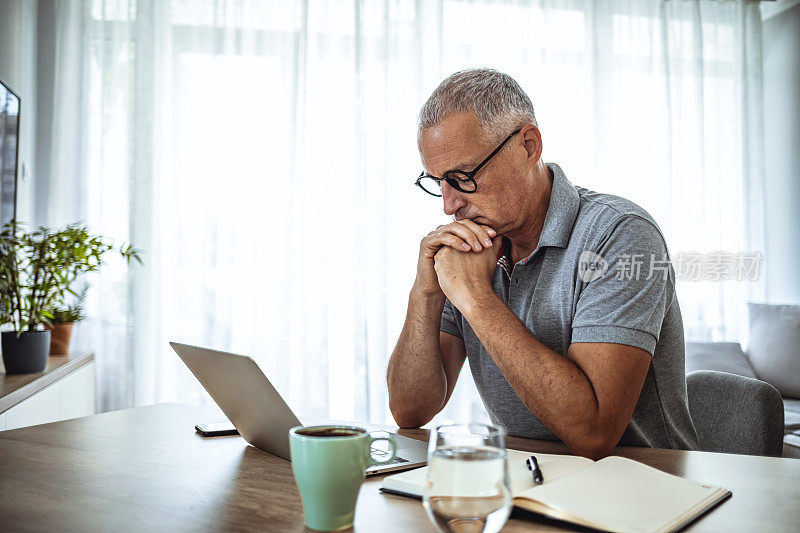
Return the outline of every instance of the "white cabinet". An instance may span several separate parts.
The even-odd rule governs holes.
[[[60,381],[61,385],[58,396],[60,421],[95,414],[95,363],[91,362]]]
[[[95,413],[95,363],[92,361],[71,372],[48,386],[0,414],[0,430],[6,430],[91,415]]]

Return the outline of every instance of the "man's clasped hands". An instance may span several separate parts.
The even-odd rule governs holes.
[[[456,308],[471,304],[487,291],[492,292],[492,280],[496,268],[497,256],[503,239],[491,227],[479,224],[469,219],[462,219],[436,228],[421,240],[416,282],[418,290],[427,295],[444,294]]]

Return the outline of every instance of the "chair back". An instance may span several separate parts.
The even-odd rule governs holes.
[[[699,370],[687,375],[686,379],[690,414],[694,423],[700,446],[703,451],[756,455],[781,456],[783,447],[784,407],[780,393],[771,384],[755,379],[719,371]]]

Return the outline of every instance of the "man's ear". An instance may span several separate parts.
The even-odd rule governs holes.
[[[523,134],[525,147],[528,154],[528,161],[533,165],[537,163],[541,158],[542,150],[543,148],[541,134],[538,128],[531,124],[524,128]]]

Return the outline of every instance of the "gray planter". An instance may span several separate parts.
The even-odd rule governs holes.
[[[50,341],[50,330],[41,331],[25,331],[18,338],[16,332],[10,331],[2,332],[2,353],[6,374],[16,374],[42,372],[45,368],[48,360]]]

